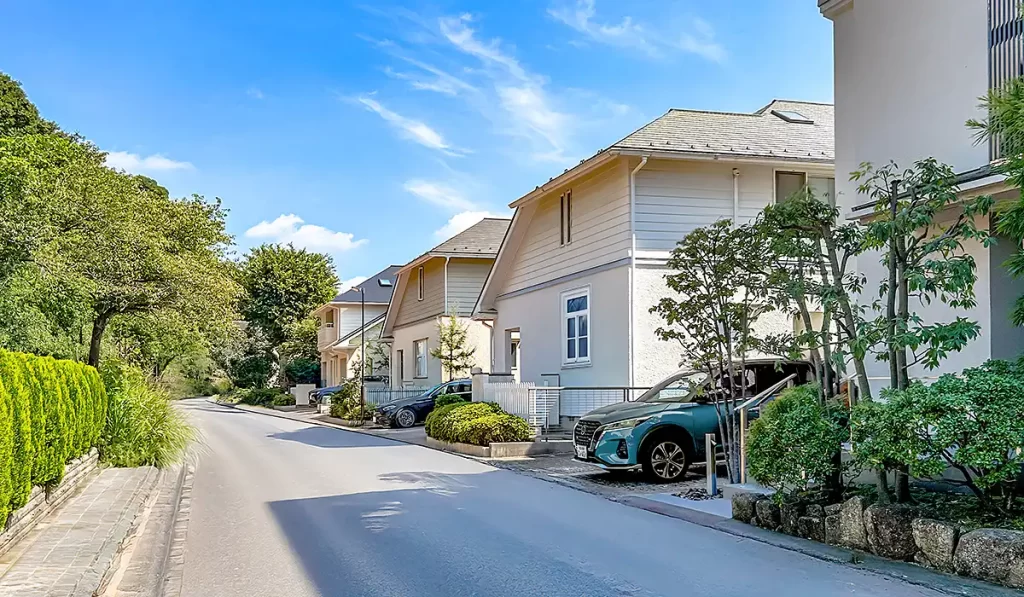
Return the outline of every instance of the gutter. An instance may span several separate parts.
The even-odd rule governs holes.
[[[630,172],[630,227],[631,243],[628,287],[629,323],[628,335],[629,341],[629,358],[628,369],[630,386],[634,386],[635,368],[635,344],[634,331],[636,326],[634,301],[635,293],[635,278],[637,245],[636,224],[636,194],[635,181],[636,175],[648,162],[648,156],[643,155],[639,164]]]
[[[735,229],[738,225],[739,209],[739,185],[740,171],[737,167],[732,169],[733,179],[733,226]]]
[[[954,176],[953,184],[958,187],[961,185],[979,181],[989,177],[999,176],[1002,174],[994,168],[991,163],[977,168],[959,173]],[[871,201],[854,206],[850,211],[855,212],[873,208],[876,205],[877,201]],[[902,199],[909,196],[909,192],[905,192],[897,196],[897,199]],[[971,189],[958,189],[959,193]],[[1002,182],[1002,180],[997,180],[992,183]]]

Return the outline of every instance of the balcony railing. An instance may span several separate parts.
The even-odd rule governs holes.
[[[318,329],[318,348],[322,348],[338,339],[337,328],[335,328],[333,323],[325,323]]]

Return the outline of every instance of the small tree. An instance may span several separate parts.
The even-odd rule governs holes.
[[[438,318],[437,325],[439,340],[438,346],[430,352],[431,356],[438,359],[442,365],[442,369],[447,375],[448,381],[455,379],[457,375],[470,369],[474,363],[475,347],[470,346],[468,342],[468,329],[461,323],[456,315],[451,314]]]
[[[911,169],[900,170],[894,162],[878,169],[866,163],[851,177],[860,182],[858,191],[875,200],[873,219],[866,227],[865,247],[879,251],[889,276],[879,283],[878,299],[871,304],[876,317],[864,325],[867,343],[880,360],[889,362],[890,387],[903,391],[910,386],[910,368],[919,364],[932,370],[951,352],[960,351],[981,332],[978,323],[959,316],[948,322],[927,322],[910,309],[914,306],[938,301],[953,308],[968,309],[976,305],[974,286],[977,277],[975,259],[963,246],[964,241],[975,241],[987,248],[992,241],[988,231],[977,226],[976,218],[987,215],[992,205],[992,198],[988,196],[960,200],[953,170],[931,158],[916,162]],[[909,473],[905,465],[897,469],[896,499],[901,502],[909,500]],[[945,221],[939,216],[949,212],[955,214]],[[880,500],[887,498],[880,485]]]
[[[734,227],[729,220],[721,220],[713,224],[691,231],[673,250],[667,266],[680,273],[665,275],[666,284],[677,296],[663,298],[650,311],[661,315],[667,325],[656,330],[659,339],[678,341],[682,348],[683,363],[708,373],[710,379],[719,381],[719,387],[713,387],[710,397],[715,405],[719,421],[719,435],[726,458],[729,477],[732,482],[739,481],[738,423],[735,410],[738,401],[746,397],[747,389],[745,364],[748,353],[756,342],[751,330],[758,317],[772,309],[763,299],[764,282],[759,272],[764,269],[752,266],[763,259],[763,251],[754,241],[757,232],[749,226]]]

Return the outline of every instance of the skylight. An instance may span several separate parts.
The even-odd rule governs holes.
[[[815,122],[811,119],[798,112],[789,110],[772,110],[772,114],[790,123],[812,124]]]

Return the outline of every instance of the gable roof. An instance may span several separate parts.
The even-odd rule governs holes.
[[[366,303],[375,304],[385,304],[389,302],[394,289],[395,274],[401,269],[401,265],[392,265],[387,268],[368,278],[363,282],[335,296],[330,303],[361,303],[361,294],[359,289],[363,289]],[[377,280],[390,280],[392,285],[384,287],[380,285]]]
[[[612,145],[609,149],[642,150],[745,157],[757,157],[827,163],[834,161],[834,105],[787,100],[774,100],[769,104],[753,113],[737,113],[674,109]],[[812,123],[789,122],[774,112],[796,112],[808,118]]]

